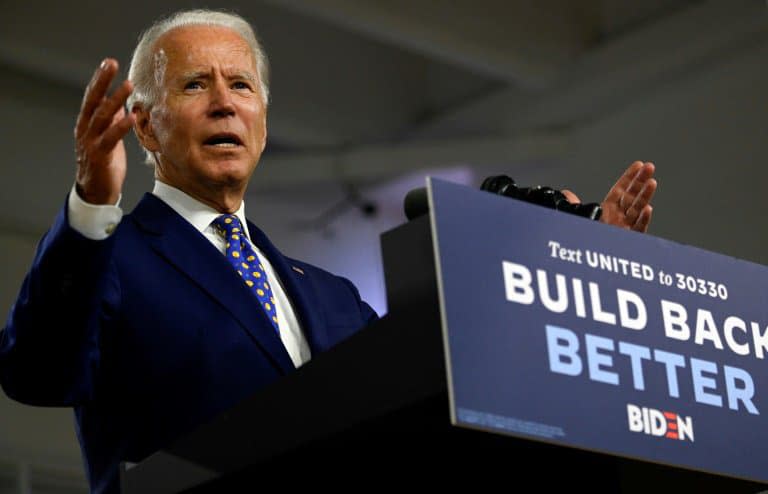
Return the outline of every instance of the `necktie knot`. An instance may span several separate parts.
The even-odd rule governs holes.
[[[240,222],[236,215],[230,214],[224,214],[217,217],[213,222],[215,228],[218,233],[228,239],[235,235],[239,236],[242,231],[241,223]]]

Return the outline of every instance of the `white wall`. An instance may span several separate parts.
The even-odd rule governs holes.
[[[678,79],[648,90],[646,96],[604,118],[572,131],[571,151],[558,175],[544,178],[572,188],[589,201],[600,199],[621,170],[635,159],[655,161],[659,184],[650,234],[768,265],[768,239],[765,232],[765,190],[768,181],[768,40],[750,49],[696,73],[682,74]]]

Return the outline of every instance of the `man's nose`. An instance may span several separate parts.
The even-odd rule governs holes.
[[[211,87],[211,94],[210,107],[209,111],[210,115],[216,117],[229,116],[235,114],[235,107],[229,87],[226,81],[219,80]]]

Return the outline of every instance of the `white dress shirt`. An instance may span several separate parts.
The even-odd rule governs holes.
[[[263,266],[270,283],[275,301],[276,312],[279,323],[279,335],[294,365],[298,367],[307,362],[311,357],[309,347],[295,313],[280,280],[266,256],[251,242]],[[226,250],[226,240],[216,232],[211,222],[222,214],[209,206],[195,199],[178,189],[156,180],[152,193],[179,214],[204,236],[225,256]],[[122,209],[118,205],[95,205],[87,203],[81,199],[73,186],[69,195],[68,210],[69,223],[71,227],[86,237],[95,240],[105,239],[113,232],[123,216]],[[241,222],[246,236],[250,239],[245,213],[244,200],[235,214]]]

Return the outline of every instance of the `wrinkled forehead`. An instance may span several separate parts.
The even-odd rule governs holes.
[[[257,75],[256,57],[248,43],[238,32],[225,27],[200,25],[178,27],[168,31],[157,40],[154,50],[155,73],[159,83],[165,79],[165,75],[184,73],[204,72],[216,68],[230,72],[249,73],[256,79]]]

